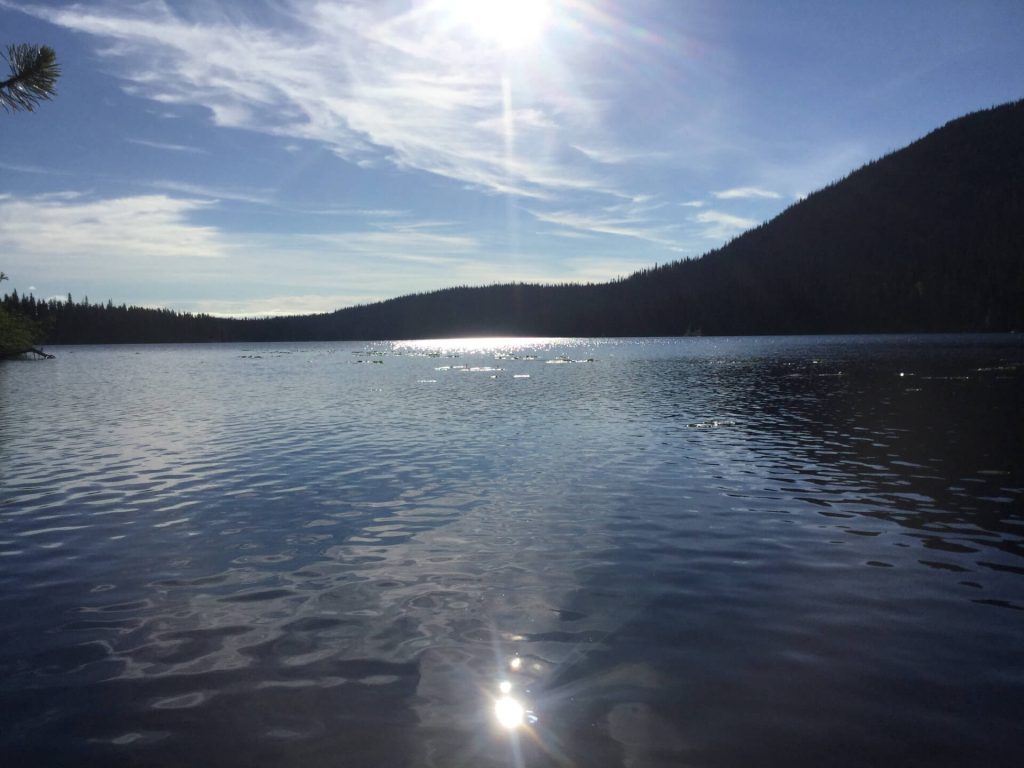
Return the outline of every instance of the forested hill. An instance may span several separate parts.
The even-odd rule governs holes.
[[[697,261],[674,264],[629,278],[631,295],[656,297],[639,323],[670,324],[674,332],[697,326],[709,333],[1024,330],[1024,100],[956,119],[907,147],[866,166],[789,208],[779,216]]]
[[[453,288],[312,316],[239,321],[135,308],[6,297],[5,306],[31,314],[47,328],[50,343],[157,341],[380,339],[506,334],[620,336],[647,335],[947,331],[1000,331],[1024,329],[1024,100],[956,119],[907,147],[867,165],[790,207],[777,217],[700,258],[646,270],[619,281],[596,285],[501,285],[479,288]]]
[[[547,287],[516,285],[453,289],[340,311],[322,319],[332,334],[347,338],[438,336],[501,333],[549,335],[648,335],[871,332],[996,331],[1024,329],[1024,100],[956,119],[914,143],[856,171],[790,207],[779,216],[699,259],[676,262],[605,285]]]

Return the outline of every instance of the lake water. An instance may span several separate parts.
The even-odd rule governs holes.
[[[1024,341],[1015,336],[473,341],[55,348],[56,361],[0,364],[0,761],[5,766],[668,766],[1019,765],[1024,701]],[[505,729],[495,715],[501,710],[524,724]]]

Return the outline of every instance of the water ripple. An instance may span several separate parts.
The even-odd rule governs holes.
[[[788,764],[862,764],[926,752],[936,763],[1011,765],[1021,699],[1024,587],[1024,416],[1020,407],[1024,346],[1013,337],[852,339],[468,340],[443,342],[63,349],[55,362],[0,366],[0,742],[15,764],[184,765],[306,765],[508,765],[510,738],[490,717],[500,682],[528,705],[532,737],[519,740],[520,758],[528,765],[735,765],[786,754]]]

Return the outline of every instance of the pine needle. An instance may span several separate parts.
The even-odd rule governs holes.
[[[0,104],[6,109],[12,111],[24,110],[31,111],[43,100],[49,100],[55,93],[55,85],[61,71],[54,50],[47,46],[21,44],[8,46],[7,57],[12,75],[0,84]]]

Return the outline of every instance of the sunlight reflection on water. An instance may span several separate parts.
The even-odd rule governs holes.
[[[425,354],[436,353],[447,355],[458,354],[481,354],[508,353],[524,350],[538,351],[556,348],[571,348],[582,345],[593,344],[595,340],[564,338],[502,337],[469,337],[450,339],[418,340],[394,342],[389,344],[393,351],[399,353],[408,351]]]
[[[503,695],[495,701],[494,710],[496,718],[501,726],[510,730],[517,728],[523,724],[525,720],[525,710],[522,704],[516,699],[509,695],[507,691],[503,691]]]
[[[210,766],[335,766],[338,753],[362,764],[507,766],[509,740],[519,741],[526,765],[732,765],[785,754],[789,765],[879,763],[896,750],[927,751],[937,762],[1007,764],[1019,710],[1024,597],[1022,343],[1011,339],[757,339],[657,340],[470,339],[392,343],[62,349],[56,362],[0,366],[0,749],[15,764],[181,765],[204,753]],[[857,748],[835,752],[836,733]]]

